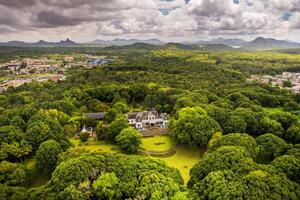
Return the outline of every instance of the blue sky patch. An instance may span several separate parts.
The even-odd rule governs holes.
[[[170,14],[170,12],[174,9],[159,9],[159,10],[162,14],[166,16]]]
[[[282,20],[285,21],[290,21],[288,20],[292,17],[292,13],[288,12],[285,12],[282,17]]]

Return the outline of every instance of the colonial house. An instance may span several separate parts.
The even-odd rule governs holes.
[[[86,127],[85,123],[82,129],[77,135],[79,137],[81,133],[86,133],[86,132],[90,134],[90,136],[93,136],[93,127]]]
[[[168,126],[168,117],[166,113],[158,113],[153,107],[150,111],[136,112],[128,113],[126,116],[127,119],[129,124],[135,127],[136,129],[141,130],[145,128],[154,127],[167,128]]]

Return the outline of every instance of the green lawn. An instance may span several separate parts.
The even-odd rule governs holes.
[[[103,141],[96,141],[92,138],[90,138],[87,142],[83,143],[78,139],[77,139],[71,138],[73,139],[69,139],[71,143],[72,143],[76,146],[73,148],[84,149],[91,151],[106,152],[118,152],[118,150],[116,150],[117,146],[107,141],[101,140]]]
[[[142,143],[141,147],[145,149],[145,150],[162,151],[166,151],[175,147],[176,148],[176,152],[177,153],[172,156],[168,157],[163,157],[157,158],[158,157],[153,157],[151,158],[164,160],[167,164],[168,166],[176,168],[178,168],[186,184],[190,177],[189,172],[192,167],[200,160],[200,150],[197,148],[188,148],[184,146],[176,146],[175,142],[171,137],[167,136],[154,136],[156,137],[142,138]]]
[[[156,136],[152,137],[142,138],[142,143],[141,148],[146,149],[144,150],[159,151],[166,151],[175,147],[175,145],[176,145],[174,140],[168,136]]]
[[[174,156],[158,158],[164,160],[167,164],[168,166],[176,168],[180,171],[185,183],[186,184],[190,177],[189,173],[191,168],[200,160],[200,156],[201,154],[199,149],[195,148],[188,148],[184,146],[177,146],[176,149],[176,154]]]
[[[265,112],[267,112],[271,114],[281,112],[286,112],[282,109],[284,108],[279,107],[275,108],[271,108],[265,107],[263,108]]]
[[[31,171],[32,171],[31,178],[31,180],[25,185],[28,189],[29,188],[39,187],[47,183],[47,181],[51,178],[46,175],[39,172],[36,167],[36,162],[35,158],[30,158],[32,159],[28,159],[25,163],[26,168]]]

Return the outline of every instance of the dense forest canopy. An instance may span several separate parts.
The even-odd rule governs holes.
[[[55,82],[30,82],[16,88],[9,88],[0,94],[0,199],[158,199],[184,200],[192,199],[300,199],[300,95],[286,89],[248,80],[252,74],[263,74],[276,75],[285,71],[300,72],[300,55],[296,50],[251,52],[245,51],[208,51],[178,48],[175,44],[162,47],[137,45],[120,48],[94,48],[90,47],[66,48],[30,48],[0,47],[0,63],[17,59],[46,57],[60,59],[71,54],[79,61],[87,54],[116,58],[115,62],[90,68],[79,66],[66,70],[66,80]],[[178,146],[185,148],[195,148],[202,153],[196,165],[191,169],[189,182],[185,184],[180,170],[169,166],[162,161],[143,154],[140,133],[129,125],[124,115],[129,112],[148,110],[154,108],[161,113],[168,113],[170,120],[169,128],[170,136]],[[92,138],[117,146],[117,152],[104,153],[75,148],[72,140],[84,126],[93,127],[97,135]],[[100,122],[86,117],[82,114],[105,112],[104,119]],[[37,177],[35,173],[45,176],[47,181],[37,186],[30,185]],[[80,145],[90,141],[90,134],[79,134]],[[0,68],[1,81],[10,76]],[[29,168],[28,164],[31,160],[35,160],[37,169]]]

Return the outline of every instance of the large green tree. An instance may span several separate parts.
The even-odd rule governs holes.
[[[256,140],[258,147],[258,159],[260,162],[267,163],[273,160],[273,159],[282,155],[289,149],[289,145],[282,139],[272,134],[266,134],[259,136]]]
[[[122,130],[129,127],[129,125],[127,121],[124,117],[121,117],[112,122],[110,127],[110,131],[112,135],[112,138],[114,138],[118,136]]]
[[[56,166],[58,161],[59,155],[62,151],[61,147],[59,143],[53,140],[50,140],[43,142],[36,153],[37,166],[40,171],[49,174],[54,170]]]
[[[133,153],[137,152],[139,147],[141,143],[141,133],[137,131],[137,130],[131,127],[125,129],[123,129],[120,133],[115,139],[117,143],[120,147],[123,150],[128,152]]]
[[[178,119],[171,121],[170,127],[171,131],[171,135],[180,143],[183,144],[192,145],[190,146],[196,145],[202,147],[206,146],[208,142],[211,138],[214,133],[220,131],[221,129],[218,123],[213,119],[207,115],[203,109],[195,108],[185,109],[180,111]]]

